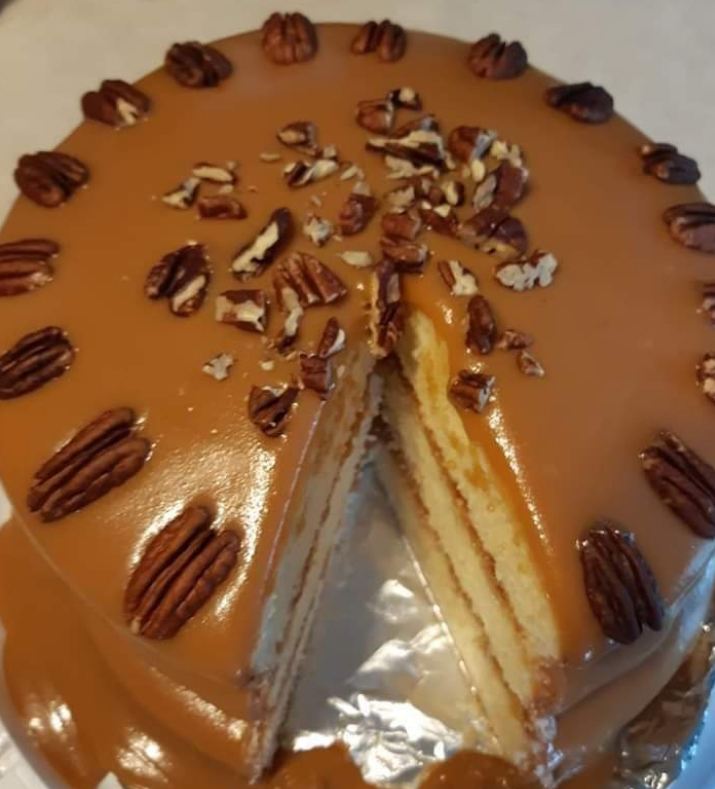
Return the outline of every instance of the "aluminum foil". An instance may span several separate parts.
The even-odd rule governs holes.
[[[417,787],[424,769],[466,746],[491,752],[495,745],[476,716],[457,653],[407,545],[399,533],[388,504],[368,468],[351,498],[343,540],[331,562],[325,596],[321,602],[306,659],[304,677],[299,683],[286,728],[286,746],[297,751],[342,742],[368,782],[385,787]],[[715,675],[715,605],[695,647],[667,688],[622,732],[616,747],[616,776],[607,789],[661,789],[675,782],[696,749]]]

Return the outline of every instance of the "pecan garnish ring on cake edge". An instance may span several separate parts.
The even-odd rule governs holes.
[[[361,55],[376,52],[379,59],[385,62],[395,62],[403,57],[407,47],[407,34],[401,26],[393,23],[387,18],[378,23],[372,20],[364,24],[351,42],[351,53]]]
[[[165,639],[173,637],[198,611],[211,597],[236,564],[241,543],[238,533],[229,529],[218,531],[211,528],[212,516],[207,509],[199,506],[189,506],[163,528],[149,543],[131,576],[125,592],[124,609],[126,619],[133,633],[152,639]]]
[[[592,527],[578,544],[583,571],[586,592],[591,608],[605,635],[612,640],[622,644],[630,644],[640,636],[645,626],[655,631],[661,630],[664,622],[664,606],[656,581],[648,564],[640,551],[632,534],[621,530],[609,522],[601,522]]]
[[[595,124],[603,123],[609,120],[614,114],[614,102],[612,96],[602,86],[596,86],[589,82],[559,85],[547,89],[545,95],[546,102],[551,106],[568,114],[575,120],[586,123]]]
[[[262,29],[263,35],[262,42],[263,50],[271,61],[280,65],[289,65],[305,62],[313,58],[318,48],[317,32],[312,22],[304,15],[300,13],[290,13],[286,14],[275,12],[265,22]]]
[[[165,57],[165,69],[180,85],[191,88],[207,88],[214,87],[232,74],[233,67],[230,61],[216,48],[193,41],[172,44]]]
[[[12,348],[0,356],[0,399],[11,399],[27,394],[41,387],[53,379],[61,376],[71,367],[76,352],[64,331],[57,327],[46,327],[22,337]]]
[[[148,115],[151,107],[151,101],[143,92],[125,81],[113,79],[103,81],[97,91],[89,91],[82,96],[81,105],[85,117],[117,128],[132,126]]]
[[[85,164],[73,156],[55,151],[42,151],[21,156],[14,172],[14,179],[21,192],[32,201],[44,207],[55,208],[68,200],[76,190],[85,185],[89,180],[89,171]]]
[[[643,166],[643,172],[653,176],[662,182],[667,184],[688,185],[696,184],[700,180],[701,174],[697,163],[694,159],[679,152],[676,146],[666,143],[644,143],[639,150]]]
[[[59,254],[60,248],[56,242],[48,239],[27,239],[0,244],[0,297],[6,297],[26,294],[47,284],[53,279],[55,269],[51,260]]]
[[[151,445],[147,439],[138,435],[138,424],[134,412],[128,408],[119,408],[105,412],[80,430],[47,461],[43,464],[34,477],[28,494],[27,505],[31,512],[38,512],[44,522],[56,521],[88,505],[128,480],[141,469],[149,456]]]
[[[696,202],[675,205],[665,211],[663,215],[664,220],[668,226],[671,237],[680,244],[690,249],[715,255],[715,205],[707,202]]]
[[[479,40],[471,47],[468,58],[469,66],[476,76],[493,80],[510,79],[520,76],[526,69],[528,65],[527,54],[522,44],[517,41],[509,42],[503,41],[498,34],[492,33]]]

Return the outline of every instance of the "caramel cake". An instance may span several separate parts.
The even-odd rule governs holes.
[[[609,91],[587,82],[562,85],[528,65],[524,47],[491,34],[471,44],[382,24],[313,26],[302,14],[272,15],[262,30],[206,45],[190,42],[171,45],[162,67],[133,86],[112,78],[81,98],[86,120],[54,151],[29,152],[17,164],[18,199],[0,235],[0,415],[4,448],[0,471],[22,529],[70,591],[115,678],[168,733],[236,776],[257,779],[271,761],[301,660],[346,499],[370,444],[378,474],[454,639],[490,737],[483,747],[545,782],[563,754],[597,752],[671,677],[700,627],[712,589],[711,540],[715,533],[715,471],[712,467],[715,291],[707,276],[715,246],[715,210],[697,191],[698,165],[671,145],[653,143],[617,115]]]

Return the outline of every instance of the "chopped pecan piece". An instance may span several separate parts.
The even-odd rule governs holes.
[[[314,123],[307,121],[295,121],[285,125],[278,130],[277,135],[277,139],[285,146],[311,156],[317,155],[320,150],[317,141],[317,129]]]
[[[392,128],[394,122],[395,112],[395,106],[393,102],[389,97],[384,99],[365,100],[359,101],[356,113],[356,120],[359,126],[367,130],[377,134],[387,134]]]
[[[211,359],[202,366],[202,371],[213,378],[217,381],[221,381],[226,380],[229,376],[231,368],[235,362],[234,358],[231,354],[225,353],[220,353]]]
[[[189,506],[165,526],[148,544],[138,564],[132,573],[125,592],[124,603],[125,618],[133,633],[152,639],[167,639],[173,637],[197,612],[209,599],[235,566],[241,543],[239,535],[233,530],[218,531],[211,528],[212,514],[203,507]]]
[[[365,182],[359,182],[353,190],[341,208],[338,220],[339,229],[343,236],[352,236],[365,229],[377,210],[377,200],[369,191],[358,187]]]
[[[703,252],[715,254],[715,205],[705,202],[697,202],[676,205],[666,210],[663,216],[672,237],[683,246]]]
[[[190,177],[182,182],[176,187],[163,195],[161,199],[163,203],[173,208],[180,210],[186,210],[194,204],[198,191],[200,183],[200,179],[194,177]]]
[[[517,365],[520,371],[525,375],[533,377],[544,377],[545,373],[545,370],[541,363],[528,351],[522,349],[517,354]]]
[[[297,340],[304,311],[300,301],[298,293],[290,280],[279,271],[274,278],[274,285],[278,304],[285,315],[283,328],[275,343],[277,349],[281,354],[289,351]]]
[[[152,300],[164,298],[168,299],[171,312],[180,317],[187,317],[194,314],[202,305],[206,295],[211,275],[209,264],[204,247],[198,244],[190,244],[169,253],[150,269],[145,282],[145,294]]]
[[[413,210],[407,211],[392,211],[384,213],[381,218],[381,225],[384,235],[393,239],[400,239],[410,241],[414,241],[418,236],[422,229],[422,220],[419,213]]]
[[[433,114],[426,114],[410,120],[397,127],[389,136],[398,139],[408,136],[414,132],[431,132],[440,133],[440,126],[438,120]]]
[[[468,326],[466,338],[466,343],[468,348],[483,355],[491,353],[498,337],[496,321],[490,304],[484,296],[478,294],[471,297],[467,307],[468,317]]]
[[[318,344],[316,352],[319,357],[328,358],[336,354],[345,348],[346,340],[346,336],[345,332],[340,326],[336,318],[331,317],[327,322]]]
[[[680,153],[675,146],[665,143],[646,143],[640,147],[639,152],[642,160],[644,173],[652,175],[662,182],[673,184],[694,184],[698,182],[701,176],[696,160]]]
[[[425,165],[439,170],[446,168],[446,153],[444,141],[439,131],[428,129],[417,128],[411,130],[396,132],[390,137],[377,137],[369,139],[366,145],[367,150],[383,154],[383,155],[406,160],[416,168]]]
[[[379,58],[386,62],[393,62],[401,59],[405,52],[407,43],[406,31],[400,26],[386,19],[381,22],[369,21],[363,25],[351,43],[351,51],[355,54],[365,54],[377,52]]]
[[[261,333],[265,332],[268,316],[268,304],[264,291],[256,289],[226,290],[217,297],[215,316],[217,321],[233,325],[244,330]]]
[[[12,347],[0,356],[0,399],[8,399],[15,398],[36,390],[51,380],[64,374],[70,367],[74,359],[75,351],[64,331],[56,327],[47,327],[24,336]]]
[[[451,294],[455,296],[473,296],[479,294],[479,289],[475,275],[458,260],[443,260],[438,263],[438,270],[443,280],[449,289]]]
[[[452,207],[447,202],[433,207],[428,201],[424,201],[419,208],[421,218],[425,226],[435,232],[443,235],[456,236],[459,226],[459,221],[457,216]]]
[[[165,56],[165,69],[178,83],[186,87],[195,88],[204,88],[215,87],[223,80],[230,76],[233,70],[231,62],[219,51],[213,47],[194,41],[173,44]]]
[[[496,138],[496,132],[473,126],[458,126],[450,132],[447,142],[448,148],[455,158],[469,165],[474,160],[481,160],[489,151]]]
[[[429,248],[425,245],[395,238],[385,237],[380,240],[381,249],[385,258],[394,264],[399,273],[417,273],[421,272],[430,255]]]
[[[385,358],[392,353],[404,326],[404,307],[401,295],[400,273],[394,263],[388,259],[378,263],[373,275],[370,311],[370,348],[373,355],[377,358]]]
[[[614,641],[624,644],[632,643],[640,636],[645,626],[657,631],[662,628],[664,621],[664,606],[652,571],[640,551],[632,534],[621,530],[610,522],[600,522],[591,528],[578,544],[584,576],[585,589],[591,608],[605,635]]]
[[[516,41],[507,43],[495,32],[479,40],[471,47],[468,58],[468,62],[471,69],[477,76],[492,79],[510,79],[519,76],[526,70],[528,63],[526,51],[520,42]]]
[[[347,288],[342,281],[331,269],[316,258],[306,253],[294,252],[284,262],[279,265],[275,285],[279,303],[282,307],[281,292],[286,283],[293,289],[297,295],[300,305],[304,308],[316,305],[325,305],[333,303],[343,298],[348,292]]]
[[[396,210],[402,210],[410,208],[415,204],[417,197],[415,188],[413,184],[409,183],[407,185],[396,188],[387,193],[386,198],[389,205]]]
[[[459,236],[466,243],[477,248],[486,253],[493,254],[505,259],[510,259],[525,254],[527,247],[527,238],[526,231],[521,221],[503,209],[493,207],[480,210],[464,223],[459,230]]]
[[[471,370],[465,369],[459,371],[450,384],[449,393],[452,397],[462,408],[482,413],[492,400],[495,381],[494,376]]]
[[[268,221],[253,240],[239,249],[235,255],[230,268],[234,274],[243,278],[256,275],[262,272],[286,246],[293,234],[293,220],[290,211],[286,208],[280,208],[272,213]]]
[[[373,265],[373,257],[369,252],[360,250],[347,250],[337,255],[346,263],[356,268],[365,268]]]
[[[59,245],[55,242],[47,239],[22,239],[17,241],[0,244],[0,297],[19,295],[30,292],[47,284],[52,280],[54,273],[52,260],[60,251]]]
[[[289,187],[294,188],[299,188],[324,179],[336,172],[339,168],[338,162],[333,159],[319,158],[312,162],[298,161],[289,163],[284,169],[283,174],[284,180]]]
[[[594,124],[608,121],[614,113],[614,105],[613,98],[602,86],[596,86],[589,82],[560,85],[547,89],[545,96],[547,104],[568,114],[577,121]]]
[[[77,189],[85,185],[89,180],[89,171],[84,163],[72,156],[55,151],[51,152],[42,151],[21,156],[14,172],[14,179],[21,192],[32,201],[44,207],[54,208],[68,200]]]
[[[225,165],[220,165],[207,162],[198,162],[192,169],[192,176],[201,180],[223,185],[234,185],[236,182],[235,163],[228,163]]]
[[[215,195],[207,195],[199,198],[197,205],[198,214],[203,219],[232,219],[236,220],[245,218],[247,214],[246,210],[242,203],[236,198],[230,195],[217,194]]]
[[[304,15],[300,13],[290,13],[286,14],[275,12],[266,20],[263,26],[263,49],[270,60],[277,64],[288,65],[308,61],[314,56],[318,48],[318,41],[316,29],[310,20]]]
[[[394,89],[389,93],[387,98],[393,103],[395,107],[418,111],[422,110],[422,101],[418,92],[414,89],[408,86]]]
[[[101,84],[99,90],[87,92],[82,96],[81,105],[85,117],[118,128],[131,126],[147,116],[151,107],[151,102],[146,94],[123,80],[104,80]]]
[[[537,286],[546,287],[552,283],[554,275],[558,267],[558,262],[552,254],[537,250],[530,257],[517,261],[505,261],[497,265],[494,271],[494,276],[500,284],[518,292],[531,289]]]
[[[472,203],[475,210],[481,210],[492,206],[503,209],[509,210],[520,201],[525,191],[528,178],[528,170],[522,166],[515,166],[504,160],[496,169],[486,175],[482,182],[477,185],[473,196]]]
[[[443,186],[444,198],[448,204],[454,207],[458,207],[463,205],[465,201],[465,188],[463,182],[452,180],[448,180]]]
[[[141,469],[149,456],[151,442],[137,435],[137,422],[134,412],[126,407],[105,412],[82,429],[44,464],[35,475],[28,495],[27,504],[31,512],[39,512],[42,521],[49,522],[57,520],[88,505],[125,482]]]
[[[508,351],[525,349],[533,344],[533,338],[529,335],[520,331],[512,329],[504,329],[497,342],[495,347]]]
[[[300,378],[303,388],[310,389],[314,391],[320,395],[321,399],[326,399],[334,385],[332,370],[332,366],[329,359],[325,356],[317,354],[300,354]]]
[[[320,247],[324,246],[333,235],[334,229],[331,222],[311,213],[306,219],[302,227],[303,233],[312,241],[315,246]]]
[[[715,403],[715,354],[711,353],[707,353],[702,358],[696,369],[697,380],[704,394]]]
[[[704,313],[711,324],[715,326],[715,282],[706,282],[702,284],[701,296],[702,294],[701,308]],[[0,295],[2,295],[2,258],[0,252]]]
[[[715,539],[715,469],[672,432],[663,430],[659,434],[657,440],[640,453],[640,460],[648,481],[661,500],[699,536],[708,539]]]
[[[284,385],[280,387],[252,387],[249,397],[248,408],[250,420],[268,436],[273,437],[281,435],[284,431],[290,418],[291,413],[299,393],[299,387]]]

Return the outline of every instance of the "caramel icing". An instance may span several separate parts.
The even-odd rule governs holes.
[[[322,144],[336,143],[342,158],[363,167],[368,183],[380,194],[392,187],[380,158],[363,150],[367,134],[352,121],[356,104],[406,84],[416,88],[445,131],[463,123],[489,127],[522,146],[531,175],[528,195],[515,211],[530,232],[531,244],[555,253],[561,265],[551,288],[522,294],[505,290],[491,279],[491,260],[446,237],[428,234],[433,260],[459,258],[475,272],[501,323],[535,335],[534,351],[547,371],[542,381],[521,375],[512,355],[497,351],[483,361],[497,379],[497,400],[488,414],[463,416],[469,435],[490,451],[501,473],[498,481],[474,480],[475,484],[498,484],[522,507],[524,536],[540,566],[561,626],[565,663],[578,667],[609,651],[584,594],[575,540],[597,516],[614,517],[635,533],[669,603],[675,604],[698,576],[711,550],[653,496],[642,475],[636,454],[661,426],[674,430],[707,458],[714,434],[711,407],[694,383],[694,363],[709,346],[710,330],[697,308],[696,283],[708,276],[709,259],[672,242],[659,216],[669,204],[699,199],[696,188],[666,186],[641,174],[636,148],[645,137],[619,117],[600,127],[582,126],[545,105],[542,92],[555,81],[531,68],[520,78],[502,83],[477,79],[465,65],[468,44],[427,34],[411,34],[406,57],[393,65],[349,54],[352,26],[327,25],[319,27],[320,49],[314,61],[284,68],[265,59],[257,32],[226,39],[216,44],[234,63],[235,73],[217,88],[190,91],[161,69],[137,83],[154,103],[148,120],[121,132],[86,121],[59,146],[90,166],[91,182],[65,205],[50,211],[19,197],[0,235],[0,242],[42,235],[61,243],[55,281],[30,295],[2,300],[0,348],[47,324],[65,328],[79,352],[71,371],[31,395],[2,403],[0,473],[26,532],[60,575],[107,627],[118,627],[135,661],[159,667],[213,706],[207,713],[195,698],[181,700],[189,729],[200,718],[212,745],[218,729],[231,733],[215,755],[230,764],[240,751],[241,725],[251,710],[241,682],[248,676],[260,614],[285,543],[294,495],[307,481],[301,461],[321,423],[322,403],[311,391],[302,394],[284,439],[265,438],[246,417],[249,387],[287,381],[296,364],[279,360],[270,372],[258,366],[267,353],[259,337],[215,322],[212,307],[216,294],[236,284],[227,269],[234,251],[254,236],[275,208],[288,205],[299,225],[308,211],[334,219],[352,184],[335,178],[290,192],[280,178],[283,164],[298,157],[275,142],[276,129],[293,120],[317,123]],[[237,572],[174,640],[155,645],[129,636],[120,610],[124,586],[143,546],[186,502],[208,500],[217,507],[217,522],[241,529],[245,538]],[[144,433],[155,442],[151,459],[138,475],[94,504],[54,525],[42,525],[23,504],[32,475],[59,444],[103,409],[133,406],[145,422]],[[197,315],[182,320],[142,294],[145,274],[160,257],[193,239],[205,244],[214,267],[209,299]],[[194,162],[239,161],[240,197],[250,216],[241,222],[197,220],[194,211],[173,211],[157,198],[188,175]],[[337,314],[351,345],[363,342],[368,272],[344,265],[335,254],[343,249],[378,250],[379,224],[375,219],[364,233],[316,252],[350,286],[350,296],[337,307],[308,310],[299,347],[313,348],[328,316]],[[403,277],[407,301],[427,313],[442,329],[454,371],[477,361],[464,348],[463,303],[450,296],[432,263],[422,276]],[[237,359],[228,382],[218,383],[200,370],[218,352],[231,352]],[[263,151],[281,152],[284,161],[269,165],[258,158]],[[248,285],[271,290],[271,269]],[[299,231],[291,248],[314,251]],[[277,335],[282,321],[274,308],[268,333]],[[639,644],[623,651],[639,656]],[[319,194],[322,208],[309,201]]]

